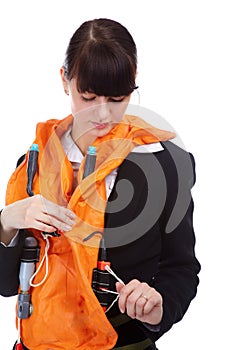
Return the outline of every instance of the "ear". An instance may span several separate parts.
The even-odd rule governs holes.
[[[64,90],[67,95],[69,95],[69,87],[68,80],[65,75],[65,68],[62,66],[60,69],[60,74]]]

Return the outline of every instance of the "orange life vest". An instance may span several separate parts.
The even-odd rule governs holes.
[[[72,194],[73,174],[72,166],[67,158],[60,141],[61,135],[69,128],[73,121],[73,117],[71,115],[62,120],[51,120],[37,125],[35,142],[39,147],[39,153],[38,170],[34,179],[33,190],[35,194],[41,194],[46,198],[60,205],[67,206],[77,214],[77,220],[73,229],[57,238],[50,238],[49,261],[49,273],[45,282],[41,285],[32,289],[32,298],[33,310],[32,314],[28,319],[22,320],[21,337],[27,348],[34,350],[53,350],[64,349],[75,350],[80,349],[105,350],[113,348],[117,340],[117,334],[109,322],[91,287],[92,271],[96,266],[100,236],[95,236],[84,245],[83,238],[95,231],[104,231],[104,215],[106,203],[105,184],[105,177],[121,164],[126,157],[136,145],[145,144],[168,140],[174,137],[173,133],[155,128],[148,124],[140,118],[132,116],[125,116],[122,121],[112,129],[108,135],[96,139],[94,143],[97,149],[97,155],[96,170],[90,175],[82,180],[85,158],[81,164],[78,174],[78,186]],[[26,172],[28,153],[25,159],[13,173],[8,184],[6,196],[6,205],[27,197],[26,188],[27,179]],[[43,256],[45,244],[40,232],[33,230],[33,231],[41,246],[41,256]],[[45,272],[44,265],[32,283],[38,283],[43,279]]]

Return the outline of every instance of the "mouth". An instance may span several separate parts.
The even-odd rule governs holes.
[[[108,123],[104,123],[92,122],[92,123],[96,129],[101,130],[102,130],[108,127],[110,123],[106,122]]]

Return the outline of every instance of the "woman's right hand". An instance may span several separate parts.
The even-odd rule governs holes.
[[[9,205],[4,208],[1,214],[1,241],[5,243],[4,240],[11,240],[15,234],[18,229],[23,229],[32,228],[49,233],[58,230],[65,232],[71,230],[75,222],[76,215],[70,209],[56,204],[48,200],[41,195],[37,195],[21,200],[15,202]]]

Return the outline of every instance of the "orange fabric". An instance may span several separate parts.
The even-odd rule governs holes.
[[[63,120],[52,120],[38,124],[35,142],[39,147],[39,162],[38,171],[34,180],[34,194],[40,193],[48,199],[60,205],[69,206],[76,214],[78,218],[73,229],[60,237],[50,239],[51,245],[49,252],[49,275],[44,284],[32,289],[32,302],[34,311],[28,319],[22,321],[22,339],[27,347],[34,350],[81,349],[86,350],[90,349],[99,350],[112,349],[117,339],[117,335],[109,322],[92,290],[91,285],[92,272],[97,263],[98,248],[101,235],[96,235],[85,244],[82,239],[94,231],[103,231],[104,225],[104,215],[106,203],[105,182],[105,177],[121,164],[125,158],[136,145],[168,140],[174,137],[173,133],[157,129],[151,126],[138,117],[125,116],[122,122],[114,127],[109,134],[101,138],[97,138],[94,144],[97,149],[96,171],[82,180],[85,159],[81,164],[78,174],[78,186],[72,194],[73,174],[72,167],[65,154],[60,141],[60,137],[72,123],[73,117],[69,116]],[[27,156],[25,161],[17,168],[9,180],[6,197],[7,204],[27,197],[26,190],[26,172]],[[33,231],[42,246],[42,257],[45,245],[40,232]],[[43,278],[45,271],[44,266],[33,282],[37,283]]]

